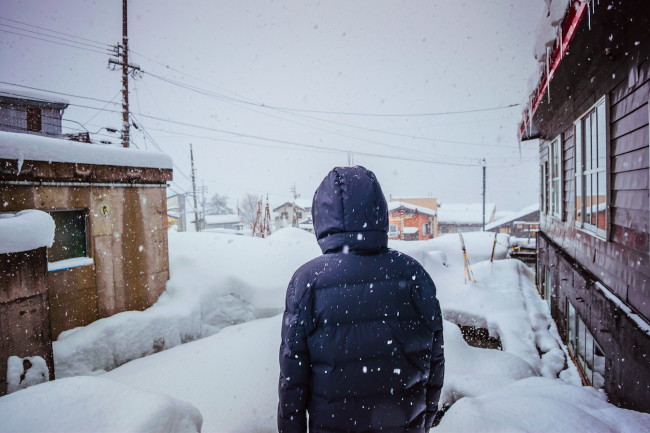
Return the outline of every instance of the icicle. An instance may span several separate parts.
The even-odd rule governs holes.
[[[588,7],[588,16],[589,30],[591,30],[591,11],[590,4],[589,2],[587,3]]]
[[[550,103],[550,53],[550,49],[548,46],[547,49],[546,69],[547,81],[547,90],[548,102]]]
[[[533,115],[532,106],[532,98],[529,98],[529,114],[530,112],[529,119],[529,136],[532,136],[532,119]]]
[[[558,27],[560,30],[560,59],[561,61],[564,56],[564,45],[562,42],[562,25],[561,23]]]

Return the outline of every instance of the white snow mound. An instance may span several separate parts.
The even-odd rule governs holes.
[[[190,404],[165,395],[145,392],[117,382],[100,378],[78,377],[58,380],[35,386],[0,398],[0,416],[2,432],[108,432],[152,432],[188,433],[201,431],[202,417],[197,408]]]
[[[48,213],[37,210],[24,210],[17,213],[0,213],[0,254],[14,253],[28,251],[43,247],[48,247],[52,246],[54,240],[55,224],[53,219]]]

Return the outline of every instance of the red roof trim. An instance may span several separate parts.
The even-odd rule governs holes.
[[[558,68],[564,55],[568,48],[576,32],[578,27],[588,8],[588,4],[576,0],[571,8],[562,30],[562,45],[557,43],[551,56],[547,80],[546,76],[546,72],[542,75],[539,86],[533,96],[532,107],[532,113],[529,112],[527,117],[525,117],[520,127],[520,136],[523,137],[525,135],[526,129],[530,121],[540,104],[549,84]]]

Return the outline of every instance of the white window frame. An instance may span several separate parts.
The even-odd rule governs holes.
[[[548,178],[549,182],[549,205],[550,210],[549,214],[561,220],[562,220],[563,188],[563,175],[562,177],[563,167],[562,136],[561,134],[549,144],[549,174]]]
[[[398,224],[389,224],[389,233],[388,231],[389,237],[396,237],[399,235],[399,231]],[[390,228],[394,226],[395,227],[395,231],[391,231]]]
[[[575,175],[574,201],[575,205],[575,223],[576,227],[592,235],[605,239],[609,239],[611,220],[610,212],[611,194],[611,181],[610,154],[611,150],[610,129],[610,117],[609,100],[606,94],[594,104],[582,115],[574,122]],[[585,146],[585,138],[586,134],[585,125],[586,118],[592,114],[596,114],[597,123],[599,122],[598,109],[602,104],[604,106],[605,128],[605,162],[604,167],[600,166],[596,168],[586,169]],[[588,222],[585,221],[586,213],[586,200],[585,189],[586,185],[585,176],[589,176],[603,172],[605,179],[605,229],[599,228]],[[578,198],[580,197],[581,209],[578,209]],[[579,211],[581,214],[581,218],[579,222],[577,217]],[[578,127],[580,132],[579,137],[581,142],[578,142]],[[596,126],[596,136],[598,136],[598,126]],[[598,143],[595,148],[598,149]]]
[[[541,201],[540,212],[543,214],[548,214],[549,206],[547,199],[547,192],[548,186],[547,171],[546,169],[547,165],[548,157],[542,159],[540,166],[541,184]]]

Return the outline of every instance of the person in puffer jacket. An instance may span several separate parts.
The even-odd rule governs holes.
[[[314,196],[312,209],[315,233],[323,255],[301,266],[291,279],[287,290],[280,353],[278,428],[280,433],[307,433],[307,417],[310,433],[359,432],[424,432],[430,429],[436,414],[444,375],[443,333],[441,312],[434,283],[422,266],[411,257],[388,248],[388,213],[386,201],[375,175],[363,167],[334,168],[322,182]]]

